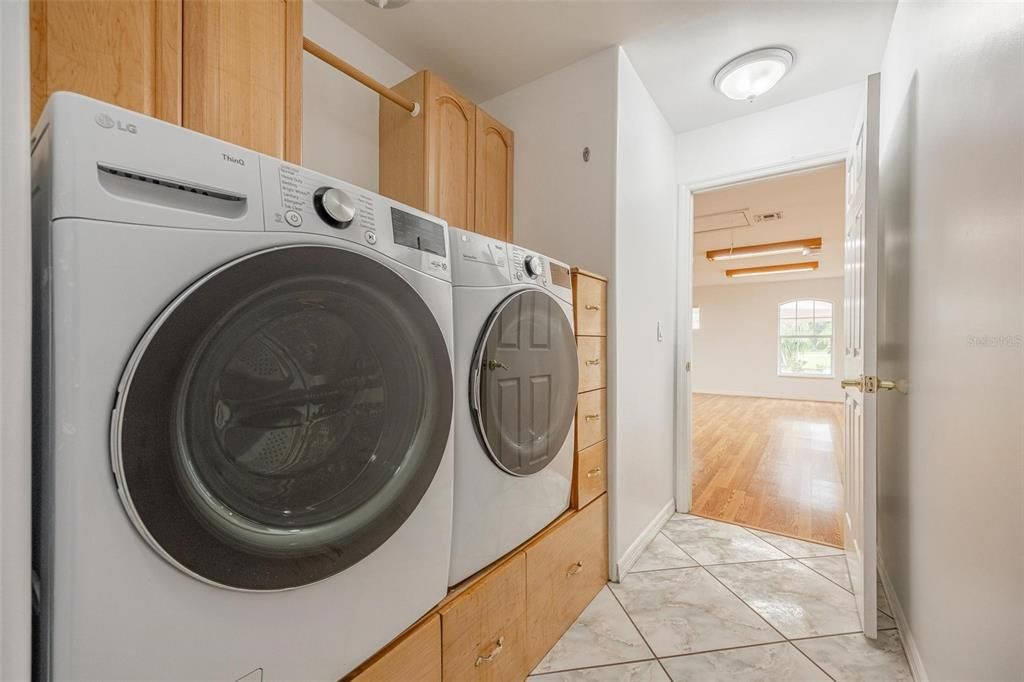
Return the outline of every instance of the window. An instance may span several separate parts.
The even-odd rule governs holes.
[[[692,307],[692,330],[700,330],[700,307]]]
[[[833,373],[832,355],[833,339],[833,304],[827,301],[817,300],[795,300],[782,303],[779,308],[778,374],[789,376],[830,377]]]

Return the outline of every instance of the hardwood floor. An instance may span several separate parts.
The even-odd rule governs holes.
[[[842,404],[835,403],[693,394],[693,482],[692,513],[778,533],[842,547],[842,513],[843,495],[840,474],[842,439]]]

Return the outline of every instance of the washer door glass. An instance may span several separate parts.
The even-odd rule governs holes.
[[[502,302],[491,315],[478,344],[472,367],[471,404],[478,435],[496,465],[510,474],[525,476],[540,471],[552,461],[563,445],[573,423],[578,387],[578,365],[576,343],[571,324],[557,300],[545,292],[537,290],[525,290],[513,294]]]
[[[124,503],[137,526],[160,553],[184,570],[211,583],[240,589],[277,590],[315,582],[349,567],[379,547],[410,516],[434,478],[449,437],[452,412],[451,366],[445,340],[430,310],[408,283],[394,271],[364,256],[333,247],[301,246],[271,249],[235,261],[193,285],[168,308],[142,340],[128,368],[115,422],[115,466]]]

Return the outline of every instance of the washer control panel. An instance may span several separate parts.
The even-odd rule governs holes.
[[[348,183],[261,155],[261,176],[263,188],[265,230],[326,235],[360,245],[433,275],[451,281],[451,260],[448,251],[448,228],[444,221]]]
[[[543,287],[564,300],[572,303],[572,296],[569,267],[564,264],[537,253],[529,251],[517,245],[509,244],[512,279],[514,283],[533,284]]]

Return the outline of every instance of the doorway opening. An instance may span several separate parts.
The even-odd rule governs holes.
[[[692,290],[690,372],[692,392],[690,513],[817,543],[843,547],[843,391],[839,382],[843,367],[845,164],[841,162],[703,190],[693,194]]]

